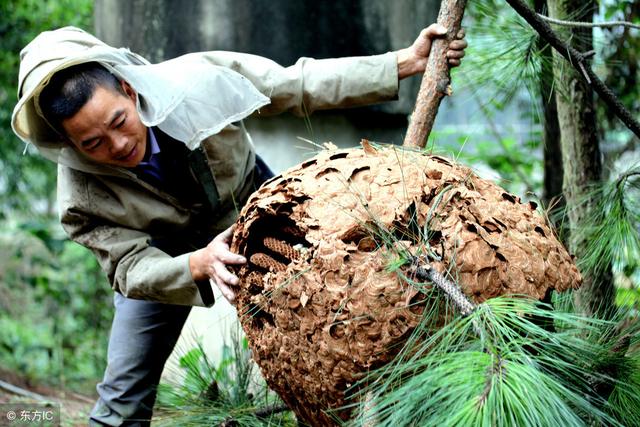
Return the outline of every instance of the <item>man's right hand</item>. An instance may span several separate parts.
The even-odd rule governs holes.
[[[230,251],[230,246],[233,230],[233,225],[217,236],[204,248],[194,251],[189,258],[189,264],[192,276],[195,281],[210,279],[216,284],[226,299],[231,302],[235,299],[235,294],[229,286],[237,286],[239,282],[239,278],[227,269],[227,265],[241,265],[246,263],[246,258]]]
[[[447,28],[439,24],[431,24],[430,26],[422,30],[412,45],[406,48],[397,51],[398,71],[398,78],[402,79],[425,71],[433,40],[440,37],[444,37],[447,33]],[[446,54],[449,66],[454,67],[459,66],[465,54],[465,50],[468,45],[465,39],[465,33],[462,28],[449,44]]]

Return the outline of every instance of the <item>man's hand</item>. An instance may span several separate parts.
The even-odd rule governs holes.
[[[446,28],[438,24],[433,24],[422,30],[419,36],[410,47],[397,51],[398,61],[398,78],[402,79],[425,71],[433,39],[444,36],[447,32]],[[448,62],[451,67],[459,66],[465,54],[464,50],[467,46],[467,42],[464,40],[465,32],[461,29],[454,40],[450,42],[447,53]]]
[[[235,299],[235,294],[229,286],[234,286],[239,283],[239,279],[227,269],[227,265],[240,265],[246,263],[246,259],[242,256],[234,253],[230,251],[230,244],[233,231],[233,225],[217,236],[204,248],[194,251],[189,258],[189,264],[192,276],[195,281],[210,279],[215,282],[225,298],[231,302]]]

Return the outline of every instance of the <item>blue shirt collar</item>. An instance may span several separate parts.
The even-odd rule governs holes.
[[[148,128],[148,149],[150,149],[145,155],[143,160],[141,161],[139,165],[148,165],[152,156],[157,154],[161,151],[158,143],[154,133],[151,128]]]

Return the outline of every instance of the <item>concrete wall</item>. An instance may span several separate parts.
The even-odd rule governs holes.
[[[95,0],[95,19],[96,35],[107,43],[117,46],[127,46],[155,62],[189,52],[207,50],[229,50],[257,54],[270,58],[283,65],[289,65],[302,56],[319,58],[375,54],[404,47],[410,44],[424,26],[435,21],[440,2],[436,0],[360,0],[344,1],[298,0],[195,0],[187,1],[165,0]],[[407,114],[411,112],[418,83],[417,79],[402,85],[401,101],[384,107],[384,112]]]

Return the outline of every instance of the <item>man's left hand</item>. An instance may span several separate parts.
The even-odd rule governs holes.
[[[233,225],[215,237],[206,247],[193,252],[189,259],[189,263],[193,279],[197,281],[208,278],[217,285],[225,298],[231,302],[235,299],[235,294],[230,286],[237,286],[239,283],[238,277],[228,270],[227,265],[241,265],[246,263],[246,259],[242,256],[234,253],[230,251],[230,245],[233,232]]]

